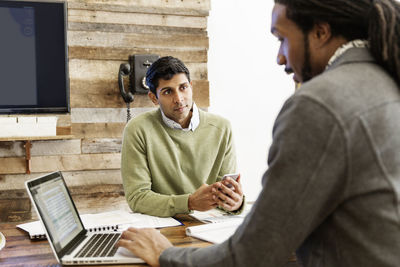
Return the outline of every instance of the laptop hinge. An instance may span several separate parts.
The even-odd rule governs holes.
[[[74,250],[76,247],[80,245],[83,240],[87,237],[87,231],[88,230],[84,229],[72,240],[60,251],[59,256],[61,258],[66,255],[70,255]]]

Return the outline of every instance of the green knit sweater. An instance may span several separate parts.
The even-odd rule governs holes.
[[[169,128],[162,120],[161,113],[158,109],[140,115],[130,121],[125,128],[123,138],[121,170],[126,199],[132,211],[157,216],[172,216],[178,213],[188,213],[188,196],[204,183],[211,184],[221,179],[224,174],[236,172],[236,157],[232,137],[232,132],[230,124],[226,119],[200,110],[200,124],[195,131],[185,131]]]

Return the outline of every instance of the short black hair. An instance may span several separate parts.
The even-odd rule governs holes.
[[[159,84],[159,79],[170,80],[175,74],[184,73],[190,83],[190,74],[188,69],[180,59],[170,56],[166,56],[158,59],[151,65],[147,71],[146,76],[146,83],[149,87],[151,92],[157,96],[156,90]]]

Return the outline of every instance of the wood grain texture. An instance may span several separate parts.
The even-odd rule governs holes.
[[[127,116],[127,112],[126,108],[75,108],[71,110],[72,123],[106,123],[111,122],[126,123]],[[130,111],[131,117],[135,117],[140,114],[146,112],[156,109],[156,107],[151,107],[149,108],[131,108]]]
[[[118,5],[129,8],[130,7],[150,8],[157,9],[162,8],[177,9],[181,8],[190,9],[202,10],[209,11],[211,7],[210,0],[184,0],[186,1],[178,0],[68,0],[68,5],[73,5],[75,3],[93,4],[106,5]]]
[[[25,173],[25,158],[21,157],[1,157],[0,160],[0,174],[10,174],[21,173]]]
[[[72,134],[77,138],[121,138],[126,123],[72,123]]]
[[[121,185],[122,183],[121,173],[119,169],[106,169],[102,170],[97,170],[75,171],[63,171],[62,174],[65,180],[68,187],[73,187],[90,186],[106,184],[110,185],[111,184]],[[24,174],[0,174],[0,192],[2,192],[2,198],[13,198],[20,197],[24,196],[25,185],[24,184],[27,180],[47,174],[49,172],[36,172],[38,173]],[[15,193],[15,190],[22,190],[19,195]],[[5,191],[14,192],[6,195]]]
[[[69,46],[69,59],[82,59],[105,60],[114,60],[127,61],[128,55],[139,54],[155,54],[161,57],[168,56],[172,56],[180,59],[184,62],[190,63],[191,62],[198,62],[202,63],[207,62],[207,49],[195,50],[186,50],[177,48],[177,49],[168,48],[128,47],[96,47],[74,46]]]
[[[141,34],[166,35],[186,35],[194,37],[199,36],[207,36],[207,32],[206,29],[193,28],[173,27],[163,26],[143,25],[121,24],[95,23],[85,22],[68,22],[68,31],[83,31],[108,32],[131,33]]]
[[[112,169],[120,169],[120,159],[121,157],[119,153],[105,153],[103,154],[92,154],[70,155],[48,156],[32,157],[32,172],[50,172],[60,170],[60,171],[69,170],[89,170]]]
[[[82,153],[88,154],[97,153],[121,153],[122,143],[122,139],[120,138],[104,138],[102,139],[97,138],[93,139],[83,139],[82,142]]]
[[[42,156],[31,156],[31,172],[34,173],[59,171],[86,170],[115,169],[120,169],[120,153],[105,153],[103,154],[90,154],[68,155]],[[0,174],[20,174],[25,173],[25,159],[21,157],[11,157],[9,158],[0,158]]]
[[[45,155],[70,154],[81,154],[81,139],[75,139],[73,140],[56,140],[36,141],[32,141],[31,154],[32,156]],[[25,156],[24,142],[18,141],[14,142],[11,141],[7,142],[0,142],[0,157],[20,157]]]
[[[170,5],[165,5],[165,1],[163,6],[157,5],[157,9],[155,6],[143,5],[143,3],[148,1],[142,1],[138,3],[132,3],[135,1],[130,1],[124,4],[113,1],[103,2],[105,1],[91,2],[86,1],[84,2],[71,2],[71,0],[67,6],[71,9],[80,9],[98,11],[96,10],[106,11],[123,12],[140,13],[172,15],[204,16],[203,17],[209,16],[209,5],[207,6],[205,5],[201,6],[190,3],[192,5],[188,5],[186,1],[185,2],[181,1],[179,6],[168,4]],[[201,0],[201,2],[207,3],[208,1]]]
[[[121,63],[127,63],[129,55],[127,53],[125,61],[101,60],[72,59],[69,60],[69,74],[71,80],[80,79],[85,80],[88,82],[96,82],[100,80],[106,80],[113,81],[117,82],[119,68]],[[184,65],[186,65],[190,72],[190,76],[192,81],[201,80],[207,80],[208,76],[207,63],[188,63]]]
[[[117,80],[108,80],[100,79],[102,80],[89,81],[78,79],[70,80],[71,92],[70,96],[71,108],[125,108],[126,105],[121,96],[119,90]],[[199,107],[207,107],[210,105],[209,92],[209,82],[204,80],[195,80],[193,83],[193,99]],[[147,95],[135,95],[134,101],[130,104],[131,108],[151,108],[155,107]]]
[[[102,23],[127,24],[148,25],[158,26],[181,27],[207,29],[207,17],[186,16],[176,15],[171,15],[142,13],[114,12],[98,10],[90,10],[68,9],[68,21],[75,22]]]
[[[68,43],[69,47],[79,46],[86,47],[99,47],[122,48],[129,48],[133,47],[150,49],[155,48],[171,48],[171,47],[184,49],[187,51],[193,49],[208,49],[208,37],[204,36],[173,35],[172,34],[166,35],[144,34],[128,33],[100,32],[76,31],[68,31]]]

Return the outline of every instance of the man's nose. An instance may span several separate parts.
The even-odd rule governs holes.
[[[277,59],[277,63],[278,65],[282,65],[286,64],[286,59],[284,55],[280,54],[278,54]]]
[[[179,103],[183,101],[183,93],[179,91],[177,91],[174,95],[174,101],[175,103]]]

